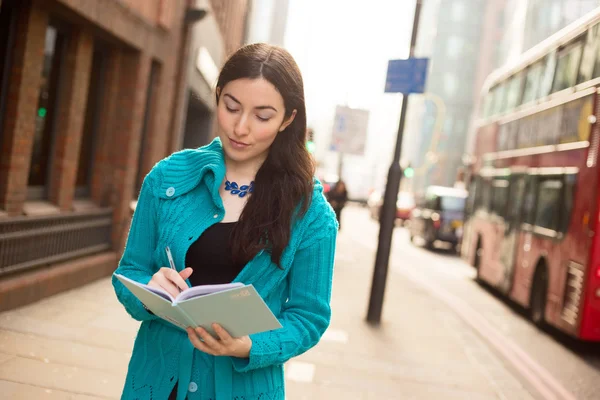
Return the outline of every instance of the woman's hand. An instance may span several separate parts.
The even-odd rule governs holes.
[[[148,285],[149,286],[165,290],[174,298],[183,290],[187,289],[189,285],[184,281],[190,277],[193,271],[192,268],[186,268],[179,273],[173,269],[164,267],[162,267],[153,276]]]
[[[203,352],[215,356],[229,356],[241,358],[245,358],[249,357],[250,351],[252,346],[252,342],[249,336],[245,336],[237,338],[233,338],[226,330],[216,323],[211,325],[220,339],[216,339],[204,329],[200,327],[194,329],[189,326],[187,330],[189,338],[194,347]],[[200,339],[204,341],[203,343]]]

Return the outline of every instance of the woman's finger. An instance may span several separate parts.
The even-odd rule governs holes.
[[[194,346],[194,347],[203,352],[212,355],[217,355],[215,352],[204,343],[200,340],[200,338],[196,332],[193,328],[189,328],[187,329],[188,335],[188,337],[190,341]]]
[[[196,333],[201,337],[206,345],[218,354],[222,354],[224,349],[223,348],[222,344],[221,344],[211,335],[204,329],[200,327],[199,327],[195,329]]]
[[[178,296],[180,292],[180,291],[168,278],[163,275],[159,274],[156,279],[156,281],[161,288],[166,291],[174,298]]]
[[[231,341],[232,339],[231,335],[226,331],[223,327],[216,323],[215,323],[211,325],[215,331],[220,339],[224,342],[227,343]]]
[[[182,291],[189,288],[189,287],[185,281],[181,276],[176,270],[170,269],[165,268],[165,276],[176,286]]]

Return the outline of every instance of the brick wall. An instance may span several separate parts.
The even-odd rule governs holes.
[[[226,54],[229,55],[239,48],[243,43],[245,34],[249,3],[248,0],[211,0],[211,5],[221,31],[224,38]]]
[[[9,87],[9,92],[4,122],[2,138],[0,177],[0,207],[12,215],[20,213],[27,194],[27,184],[35,124],[35,119],[41,76],[46,28],[48,20],[48,13],[33,2],[27,0],[22,3],[21,11],[18,16],[16,39],[14,47],[12,68],[10,72]]]
[[[103,276],[114,270],[130,221],[130,201],[136,197],[135,179],[138,174],[138,157],[142,154],[142,175],[146,174],[155,163],[175,150],[172,146],[173,108],[180,68],[181,49],[187,48],[182,23],[187,1],[157,0],[105,0],[101,1],[73,0],[22,0],[9,80],[9,96],[2,131],[0,175],[0,210],[7,211],[7,216],[0,212],[0,219],[22,214],[27,196],[27,187],[44,53],[46,30],[50,17],[68,26],[68,46],[61,68],[60,101],[57,107],[52,161],[47,203],[56,206],[61,213],[72,213],[76,177],[83,131],[94,48],[98,40],[106,46],[106,73],[103,84],[104,92],[99,107],[101,111],[94,148],[89,200],[97,206],[113,207],[112,253],[107,257],[113,262],[112,267],[94,257],[79,260],[76,272],[71,263],[55,264],[25,273],[0,277],[0,301],[7,292],[10,296],[10,308],[40,299],[40,293],[55,293]],[[154,94],[146,111],[150,69],[154,63],[157,73],[152,90]],[[140,153],[140,139],[146,113],[149,117],[146,131],[147,139],[144,149]]]
[[[61,100],[56,115],[57,119],[54,148],[54,155],[51,167],[51,178],[49,184],[49,201],[57,206],[62,210],[67,211],[71,209],[74,196],[76,177],[78,166],[80,147],[86,113],[86,109],[93,51],[93,38],[90,33],[84,30],[79,30],[71,33],[68,43],[67,52],[62,69],[63,76],[67,77],[61,89]]]

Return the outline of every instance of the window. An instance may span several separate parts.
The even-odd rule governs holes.
[[[537,99],[540,89],[543,73],[544,63],[541,61],[534,64],[527,69],[526,76],[525,86],[522,100],[521,104],[526,104],[533,101]]]
[[[526,186],[526,179],[522,176],[514,176],[509,187],[509,195],[507,211],[507,218],[513,228],[520,225],[523,214]]]
[[[488,210],[489,208],[491,197],[491,185],[489,180],[480,176],[478,183],[477,192],[476,191],[475,210],[483,209],[481,210]]]
[[[441,196],[441,206],[440,210],[447,211],[465,211],[465,204],[466,200],[464,197],[448,196]]]
[[[465,2],[461,1],[454,0],[452,3],[451,12],[453,22],[457,23],[463,21],[465,17],[466,11]]]
[[[0,64],[0,132],[3,132],[3,127],[4,115],[8,99],[8,87],[10,74],[10,70],[12,65],[12,52],[14,45],[15,34],[17,18],[17,8],[14,1],[0,1],[0,59],[3,60]]]
[[[540,90],[536,98],[541,98],[549,95],[552,87],[557,61],[556,51],[554,51],[545,58],[544,65],[544,70],[541,83]]]
[[[134,196],[137,196],[140,192],[145,174],[144,167],[144,161],[145,149],[151,127],[150,119],[154,112],[154,102],[153,98],[158,85],[159,72],[160,68],[160,64],[156,62],[152,62],[149,79],[148,80],[148,85],[145,104],[143,124],[139,151],[136,182],[135,180],[136,187],[134,192]]]
[[[558,231],[559,225],[559,217],[561,209],[561,196],[563,184],[561,180],[556,178],[542,180],[539,184],[538,188],[536,209],[535,216],[535,225],[549,230]]]
[[[526,186],[524,202],[523,208],[524,212],[524,222],[532,226],[534,222],[535,212],[536,193],[537,183],[535,177],[530,176],[526,178]]]
[[[492,114],[497,115],[501,113],[505,110],[505,102],[506,98],[505,94],[506,90],[506,83],[502,83],[495,88],[494,92],[493,109]]]
[[[556,69],[556,74],[552,88],[552,93],[569,88],[575,85],[576,81],[582,53],[583,45],[581,41],[578,42],[560,51]]]
[[[494,179],[492,186],[492,204],[491,211],[495,214],[501,217],[505,217],[508,202],[509,188],[509,181],[505,178],[500,179]]]
[[[507,111],[511,111],[519,105],[520,105],[521,95],[522,93],[523,73],[519,73],[510,78],[508,85],[507,93],[506,108]]]
[[[466,214],[471,215],[476,209],[479,196],[480,188],[479,190],[480,182],[480,177],[474,177],[474,178],[469,186],[468,191],[468,197],[466,205]]]
[[[598,40],[597,36],[598,32],[598,25],[596,25],[587,31],[586,38],[586,43],[583,52],[581,64],[578,76],[577,83],[582,83],[592,79],[598,50]]]
[[[564,195],[563,214],[561,218],[559,230],[565,233],[568,231],[569,226],[574,203],[575,192],[577,179],[577,174],[569,174],[564,176]]]
[[[46,188],[49,176],[51,161],[51,151],[53,138],[55,117],[56,117],[59,98],[58,94],[60,86],[61,66],[64,55],[66,40],[64,33],[54,26],[49,24],[46,31],[44,57],[37,109],[34,133],[34,139],[28,181],[28,199],[39,199],[46,196]]]
[[[464,46],[464,39],[459,36],[452,36],[448,38],[446,50],[448,55],[448,58],[453,59],[459,58],[463,50]]]
[[[425,208],[429,209],[430,210],[439,210],[440,208],[440,199],[437,195],[433,194],[428,194],[425,201]]]
[[[77,174],[76,181],[76,197],[88,197],[94,154],[94,145],[97,137],[100,119],[102,113],[101,108],[105,82],[106,60],[105,53],[100,49],[96,49],[93,55],[88,92],[84,124],[81,141]]]
[[[458,80],[453,74],[447,73],[445,75],[444,73],[443,84],[445,94],[449,97],[451,97],[455,95],[458,88]]]
[[[486,118],[491,116],[492,114],[493,97],[493,93],[492,91],[488,91],[486,95],[485,95],[483,107],[483,117]]]

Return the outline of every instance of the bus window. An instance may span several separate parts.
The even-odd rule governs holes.
[[[466,205],[466,214],[469,216],[473,214],[476,209],[480,190],[479,191],[480,177],[475,177],[472,182],[469,186],[468,191],[468,197]]]
[[[583,48],[582,42],[578,40],[578,42],[560,51],[557,64],[555,77],[552,88],[552,93],[569,88],[575,85]]]
[[[501,83],[495,88],[494,93],[493,106],[492,115],[496,115],[500,114],[505,111],[506,99],[505,93],[506,91],[506,83]]]
[[[483,117],[486,118],[490,117],[492,114],[493,97],[493,93],[491,90],[486,93],[484,100],[483,111]]]
[[[528,68],[526,74],[525,86],[522,100],[521,104],[526,104],[533,101],[538,98],[537,95],[538,94],[542,78],[543,68],[543,62],[539,61]]]
[[[533,226],[534,221],[535,211],[536,189],[536,180],[534,176],[530,176],[526,178],[526,186],[524,202],[523,206],[524,218],[523,222]]]
[[[521,97],[523,85],[522,86],[524,73],[522,72],[517,74],[510,78],[508,85],[506,107],[506,111],[511,111],[519,105],[521,104]]]
[[[537,200],[534,224],[539,227],[555,231],[558,231],[559,216],[561,209],[561,196],[563,184],[561,180],[557,178],[550,178],[541,181],[538,186]]]
[[[500,179],[494,179],[492,186],[492,204],[491,211],[495,214],[501,217],[505,218],[508,201],[509,189],[509,181],[505,178]]]
[[[564,192],[564,199],[563,214],[561,220],[560,232],[567,233],[571,218],[571,215],[573,208],[575,193],[575,189],[577,178],[577,174],[568,174],[570,175],[565,175],[564,180],[565,189]]]
[[[582,83],[592,79],[594,70],[594,66],[596,61],[596,57],[598,50],[598,40],[597,35],[598,29],[598,25],[596,25],[587,31],[586,38],[586,42],[583,51],[582,59],[580,67],[578,76],[577,83]]]
[[[541,98],[546,96],[550,94],[552,87],[557,61],[557,55],[555,50],[545,58],[544,63],[544,69],[540,86],[540,90],[536,98]]]
[[[490,209],[491,195],[491,182],[487,179],[483,178],[481,181],[481,194],[480,201],[478,205],[478,208],[488,211]]]

